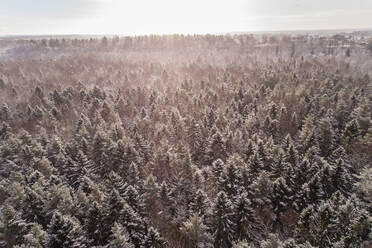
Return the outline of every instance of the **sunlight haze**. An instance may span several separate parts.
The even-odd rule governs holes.
[[[182,33],[188,34],[197,33],[216,33],[231,32],[285,30],[320,29],[370,28],[372,21],[372,1],[368,0],[333,0],[325,1],[285,0],[281,1],[273,0],[206,0],[202,1],[192,0],[185,1],[163,0],[153,1],[139,0],[135,1],[117,0],[66,0],[62,1],[48,0],[0,0],[0,35],[39,34],[155,34]]]

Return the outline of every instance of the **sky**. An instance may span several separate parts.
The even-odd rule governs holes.
[[[372,28],[372,0],[185,0],[181,1],[177,0],[0,0],[0,35],[92,34],[110,34],[129,35],[185,33],[183,34],[264,31],[297,30],[332,29],[357,29]]]

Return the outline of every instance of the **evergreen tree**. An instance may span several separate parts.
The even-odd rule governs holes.
[[[43,230],[42,226],[36,223],[33,223],[31,229],[28,234],[24,236],[24,242],[26,246],[37,248],[41,248],[46,247],[46,242],[48,234]]]
[[[260,243],[260,247],[265,248],[280,248],[282,244],[277,234],[274,234],[270,233],[266,239],[261,241]]]
[[[319,176],[317,175],[315,175],[309,182],[303,185],[303,192],[304,192],[306,196],[306,200],[307,204],[311,204],[316,205],[323,199],[324,195],[320,181]]]
[[[210,228],[212,233],[214,246],[216,248],[232,248],[234,226],[232,220],[233,219],[232,212],[232,205],[224,192],[220,192],[215,200],[214,205],[212,211],[211,220],[211,224]]]
[[[258,178],[255,179],[251,186],[253,195],[254,196],[253,201],[252,203],[254,207],[263,207],[268,205],[271,203],[270,196],[272,195],[273,185],[272,181],[270,179],[269,174],[265,171],[264,171],[259,174]]]
[[[147,235],[143,243],[143,247],[146,248],[160,248],[165,247],[165,242],[160,236],[160,235],[156,229],[152,227],[150,227],[148,231]]]
[[[213,162],[212,167],[212,173],[216,183],[220,188],[222,185],[222,178],[224,171],[225,164],[224,163],[221,159],[217,159],[217,160]]]
[[[124,204],[124,206],[120,214],[121,218],[120,223],[125,227],[128,232],[131,243],[133,244],[135,248],[140,248],[142,244],[142,243],[145,239],[147,231],[147,225],[145,221],[127,204]]]
[[[248,164],[250,175],[252,179],[257,178],[259,174],[263,168],[264,166],[262,161],[261,158],[257,152],[251,157],[251,158]]]
[[[241,179],[240,181],[238,169],[236,165],[237,162],[239,162],[238,158],[230,157],[227,163],[225,170],[223,171],[222,180],[222,184],[224,192],[228,195],[231,200],[231,197],[236,195]]]
[[[134,246],[130,243],[126,233],[123,227],[119,224],[115,222],[111,230],[112,234],[111,237],[111,241],[109,245],[110,248],[134,248]]]
[[[347,123],[343,131],[342,136],[347,145],[348,144],[349,144],[357,138],[360,134],[360,130],[358,122],[354,119]]]
[[[92,172],[96,174],[103,175],[108,172],[111,171],[109,165],[109,161],[107,155],[108,148],[111,143],[106,135],[107,134],[100,130],[98,130],[93,140],[92,148],[92,152],[91,156],[93,161],[92,167],[90,168]]]
[[[351,180],[347,171],[345,167],[345,165],[342,159],[338,159],[335,167],[333,172],[331,176],[330,185],[333,187],[334,191],[338,191],[337,190],[341,191],[344,195],[348,195],[350,191],[351,187]]]
[[[48,235],[46,245],[47,248],[64,247],[86,247],[86,241],[79,223],[68,216],[64,216],[57,212],[56,211],[48,227]]]
[[[106,222],[103,224],[107,227],[112,227],[115,222],[120,219],[120,215],[121,211],[122,210],[124,205],[124,201],[117,190],[115,189],[113,189],[110,194],[108,199],[107,210],[107,215],[105,216],[103,221]]]
[[[5,247],[11,247],[17,244],[22,244],[23,240],[23,236],[26,231],[26,223],[15,210],[11,205],[4,204],[0,210],[0,245],[3,245]]]
[[[145,217],[146,213],[145,212],[145,208],[143,200],[141,196],[138,192],[134,187],[130,185],[130,186],[127,187],[125,192],[123,198],[128,205],[142,217]]]
[[[209,158],[209,162],[211,163],[216,160],[219,159],[223,160],[221,161],[226,161],[227,155],[228,155],[227,152],[224,139],[223,139],[221,135],[217,130],[217,132],[213,134],[210,138],[208,142],[207,153]]]
[[[274,159],[271,172],[271,178],[275,180],[280,177],[284,176],[285,171],[285,167],[288,166],[285,162],[285,155],[283,151],[281,150],[280,150],[277,157]]]
[[[107,186],[109,191],[117,190],[120,196],[123,196],[126,190],[127,186],[125,182],[123,180],[118,174],[113,171],[111,171],[108,176],[107,182]]]
[[[41,187],[37,184],[33,188],[27,187],[25,189],[25,196],[23,208],[24,208],[23,214],[23,218],[28,222],[36,222],[46,227],[47,221],[44,211],[44,205],[45,203],[43,197],[40,193],[44,192],[43,191]]]
[[[251,209],[251,204],[249,200],[247,198],[247,194],[240,194],[238,199],[237,200],[236,205],[233,211],[233,220],[235,224],[235,237],[239,240],[253,241],[254,239],[254,232],[257,230],[258,224],[255,214],[252,208]]]
[[[210,203],[208,197],[204,192],[204,191],[199,189],[196,193],[195,197],[192,203],[191,204],[191,208],[193,213],[198,215],[201,216],[206,216],[209,212]]]
[[[204,218],[197,214],[193,214],[187,221],[183,223],[183,229],[182,229],[190,240],[190,246],[193,247],[197,247],[204,248],[211,247],[211,238],[209,233],[208,232],[207,227],[204,223]]]
[[[301,243],[308,241],[313,242],[312,237],[312,233],[314,218],[314,209],[312,205],[308,205],[301,213],[295,230],[295,236],[297,240]]]
[[[280,223],[280,218],[283,213],[290,208],[291,208],[291,204],[293,195],[290,188],[288,188],[284,179],[282,178],[278,178],[273,184],[273,188],[271,196],[271,200],[274,212],[276,216],[275,221],[276,225]]]
[[[335,223],[335,217],[333,214],[331,206],[327,203],[326,203],[322,205],[321,205],[317,212],[314,216],[314,225],[313,230],[316,230],[315,234],[313,234],[314,244],[315,246],[322,247],[331,247],[332,243],[336,241],[334,239],[334,235],[335,229],[334,231],[333,226]]]
[[[87,217],[85,221],[84,226],[86,229],[87,236],[90,245],[95,246],[103,245],[107,243],[109,236],[109,231],[111,228],[111,226],[106,225],[105,221],[105,212],[103,206],[98,203],[94,201],[90,203],[90,207],[88,210]]]
[[[330,119],[326,117],[322,118],[319,122],[319,126],[317,130],[317,139],[318,139],[317,143],[319,144],[320,155],[324,157],[324,158],[328,158],[332,153],[332,152],[335,148],[336,144],[336,134]]]

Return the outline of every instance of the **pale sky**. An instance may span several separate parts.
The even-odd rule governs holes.
[[[182,33],[188,34],[197,33],[212,33],[258,31],[289,30],[326,29],[372,28],[372,0],[186,0],[182,1],[176,0],[42,0],[0,0],[0,35],[41,34],[122,34],[126,35]]]

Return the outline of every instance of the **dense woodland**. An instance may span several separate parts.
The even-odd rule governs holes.
[[[0,42],[4,46],[13,45],[0,59],[0,247],[49,248],[72,247],[143,248],[213,248],[372,247],[372,55],[367,46],[344,37],[307,37],[268,35],[222,35],[190,36],[174,35],[169,36],[111,37],[84,39],[63,38],[58,39],[4,40]]]

